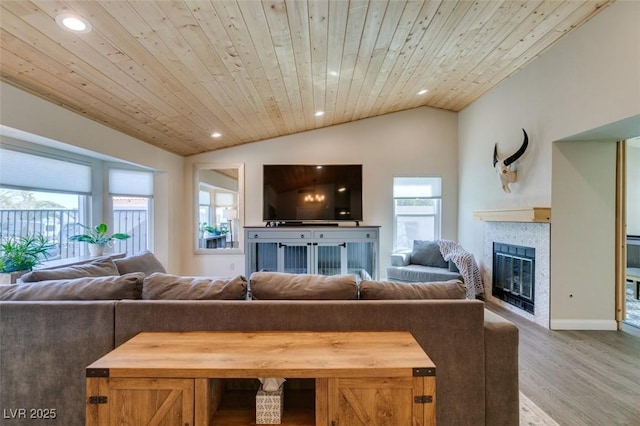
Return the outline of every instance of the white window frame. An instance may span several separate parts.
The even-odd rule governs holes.
[[[154,215],[153,206],[153,172],[145,169],[129,167],[125,167],[118,165],[110,164],[107,168],[107,177],[106,182],[109,198],[109,216],[111,225],[115,225],[115,217],[114,198],[121,197],[139,198],[147,200],[147,215],[145,247],[142,247],[138,250],[133,249],[133,251],[152,250],[153,244],[153,219]],[[137,172],[150,174],[150,184],[141,188],[129,190],[121,188],[113,188],[117,191],[112,192],[111,183],[112,171],[115,175],[120,172]],[[132,243],[127,240],[123,242],[114,242],[119,248],[124,244],[129,247]],[[113,232],[127,232],[123,230],[118,230],[113,227]],[[137,238],[133,234],[131,238]],[[131,255],[136,253],[127,253]]]
[[[433,218],[433,239],[441,239],[442,205],[442,178],[438,176],[395,176],[393,186],[393,252],[412,249],[412,243],[408,240],[405,245],[400,243],[398,234],[399,218],[413,217],[420,218]],[[434,208],[434,212],[429,214],[419,213],[398,213],[397,204],[397,200],[431,200],[435,203]],[[432,185],[430,189],[426,188],[416,187],[416,191],[411,191],[405,194],[400,194],[396,191],[397,183],[400,179],[407,180],[414,180],[416,183],[422,181]],[[418,235],[416,239],[423,239]]]
[[[96,164],[94,160],[89,158],[64,151],[31,143],[6,136],[0,134],[0,149],[36,157],[40,159],[48,159],[85,167],[89,169],[89,181],[86,186],[87,190],[79,192],[58,186],[62,183],[54,178],[47,178],[52,181],[42,187],[32,180],[33,174],[27,175],[25,181],[30,183],[25,184],[15,179],[11,182],[0,182],[0,187],[29,192],[45,192],[78,195],[78,211],[75,221],[79,223],[89,223],[96,198],[94,191],[88,189],[94,189],[94,175],[93,170]],[[68,241],[57,241],[59,252],[57,256],[71,257],[68,252],[84,254],[86,249],[83,244],[78,251],[62,246]],[[27,164],[21,164],[27,174],[30,168]]]

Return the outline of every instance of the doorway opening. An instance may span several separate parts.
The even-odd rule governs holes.
[[[626,227],[625,231],[626,247],[624,278],[624,296],[625,312],[624,323],[634,327],[640,328],[640,205],[640,137],[626,140],[625,155],[625,182],[624,186],[625,192],[625,205]]]

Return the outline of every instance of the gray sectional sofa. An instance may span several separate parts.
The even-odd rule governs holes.
[[[55,419],[14,418],[2,421],[9,425],[83,425],[85,409],[85,367],[138,333],[144,331],[228,330],[241,331],[272,330],[409,330],[437,365],[437,424],[446,426],[519,425],[518,330],[513,324],[487,311],[480,300],[464,300],[464,287],[456,281],[427,286],[367,281],[357,283],[354,276],[328,277],[255,272],[250,278],[180,277],[167,274],[148,264],[135,273],[135,260],[121,262],[123,275],[118,278],[92,277],[48,280],[0,287],[0,412],[11,414],[23,408],[27,415],[54,409]],[[112,285],[121,286],[110,292],[99,292]],[[97,300],[105,293],[114,300]],[[250,284],[252,300],[246,300]],[[88,298],[92,300],[63,300]]]

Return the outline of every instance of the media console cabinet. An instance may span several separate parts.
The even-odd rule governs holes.
[[[277,378],[310,380],[313,385],[308,393],[286,388],[281,425],[345,426],[386,424],[424,426],[435,425],[436,401],[435,366],[410,333],[402,331],[355,332],[142,332],[87,367],[86,425],[157,424],[183,426],[251,425],[256,422],[255,387],[229,391],[227,384],[242,379],[259,383],[257,378]]]
[[[378,279],[379,251],[379,226],[299,226],[281,226],[279,227],[245,227],[246,261],[246,276],[249,277],[253,272],[264,271],[328,275],[347,274],[355,274],[358,279]]]

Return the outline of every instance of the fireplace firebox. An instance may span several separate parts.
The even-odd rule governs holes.
[[[535,248],[495,242],[493,244],[493,268],[492,291],[493,296],[519,308],[529,313],[534,314],[535,301]]]

